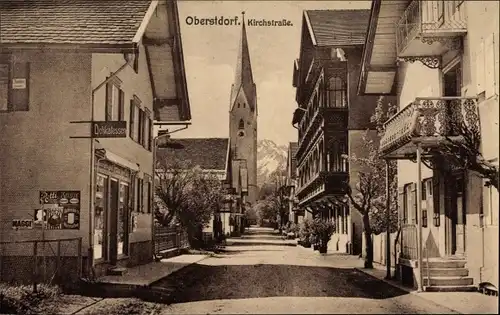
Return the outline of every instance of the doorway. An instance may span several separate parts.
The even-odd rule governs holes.
[[[465,256],[465,241],[466,219],[466,213],[464,195],[465,190],[464,183],[464,175],[460,172],[454,172],[448,178],[448,183],[445,187],[445,234],[446,252],[447,256]]]
[[[116,265],[117,261],[118,253],[118,219],[119,197],[119,189],[118,180],[111,178],[110,184],[109,201],[109,223],[108,227],[109,231],[109,261],[111,265]]]

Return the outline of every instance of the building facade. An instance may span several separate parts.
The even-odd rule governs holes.
[[[499,60],[498,53],[499,31],[498,2],[455,1],[376,1],[372,3],[370,23],[363,59],[359,93],[364,94],[389,94],[395,86],[400,111],[386,123],[385,134],[381,141],[380,151],[386,158],[398,159],[398,194],[401,232],[398,241],[398,265],[403,282],[427,290],[476,290],[478,285],[489,284],[498,289],[498,190],[465,164],[446,155],[452,143],[465,143],[470,149],[478,144],[478,151],[487,163],[498,166],[498,129],[499,113],[498,90]],[[470,142],[470,135],[474,135],[475,141]]]
[[[295,155],[296,155],[298,144],[297,142],[290,142],[288,146],[287,154],[286,171],[286,180],[288,216],[288,221],[296,224],[301,223],[304,215],[304,213],[298,206],[298,201],[295,194],[297,174],[296,159]]]
[[[296,195],[299,201],[299,207],[305,209],[305,218],[312,218],[318,216],[335,221],[336,229],[328,246],[328,250],[359,254],[362,250],[362,232],[363,228],[361,216],[357,211],[339,203],[337,198],[346,195],[345,182],[354,185],[357,181],[359,166],[346,160],[345,155],[364,156],[368,152],[362,144],[366,130],[371,128],[370,117],[376,105],[376,96],[358,96],[356,86],[359,79],[360,64],[369,16],[369,10],[330,10],[328,11],[305,11],[303,17],[300,57],[294,64],[293,84],[297,91],[296,98],[299,108],[295,111],[293,122],[298,128],[298,147],[296,155],[298,172]],[[376,138],[376,130],[368,131],[370,137]]]
[[[245,23],[245,20],[242,24],[241,36],[236,65],[235,79],[231,89],[229,112],[230,165],[230,183],[237,203],[236,208],[239,216],[236,221],[237,225],[241,227],[240,217],[244,212],[245,207],[251,207],[256,201],[258,197],[257,174],[257,119],[258,115],[256,86],[254,82],[250,59]]]
[[[2,280],[9,280],[9,274],[21,278],[26,258],[30,263],[36,247],[34,241],[76,239],[80,244],[63,241],[57,255],[67,261],[62,271],[80,276],[103,275],[108,271],[149,262],[152,258],[152,162],[153,122],[161,120],[190,120],[189,102],[185,85],[183,62],[176,2],[128,1],[82,2],[54,4],[37,1],[38,10],[32,11],[32,3],[2,3],[0,10],[0,129],[5,136],[0,141],[0,181],[1,185],[0,212],[2,241],[25,241],[29,246],[10,248],[8,243],[2,246]],[[113,24],[103,12],[118,12],[125,17]],[[37,252],[37,255],[55,259],[55,251]],[[172,64],[165,64],[163,56],[168,56]],[[170,101],[168,114],[162,109]],[[25,25],[36,25],[36,32]],[[79,26],[79,21],[88,26],[84,29]]]

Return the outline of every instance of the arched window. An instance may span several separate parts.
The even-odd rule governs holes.
[[[240,103],[238,103],[237,107],[240,108]]]
[[[329,81],[327,94],[328,100],[328,106],[335,108],[345,108],[347,105],[347,87],[344,81],[339,77],[332,77]]]
[[[246,103],[243,103],[243,108],[246,108]]]
[[[244,123],[243,119],[240,119],[239,124],[239,129],[244,129]]]

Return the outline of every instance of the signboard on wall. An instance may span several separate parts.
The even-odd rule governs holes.
[[[31,219],[16,219],[12,220],[12,228],[16,230],[23,229],[33,229],[33,220]]]
[[[91,129],[91,134],[92,138],[123,138],[127,137],[127,121],[94,121],[91,126],[92,130]]]
[[[35,221],[44,223],[47,229],[57,230],[62,229],[80,229],[80,198],[81,196],[80,191],[40,191],[40,204],[42,205],[42,209],[35,210]]]

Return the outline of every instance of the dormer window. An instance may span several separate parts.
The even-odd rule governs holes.
[[[243,119],[240,119],[239,124],[239,129],[244,129],[244,123]]]

